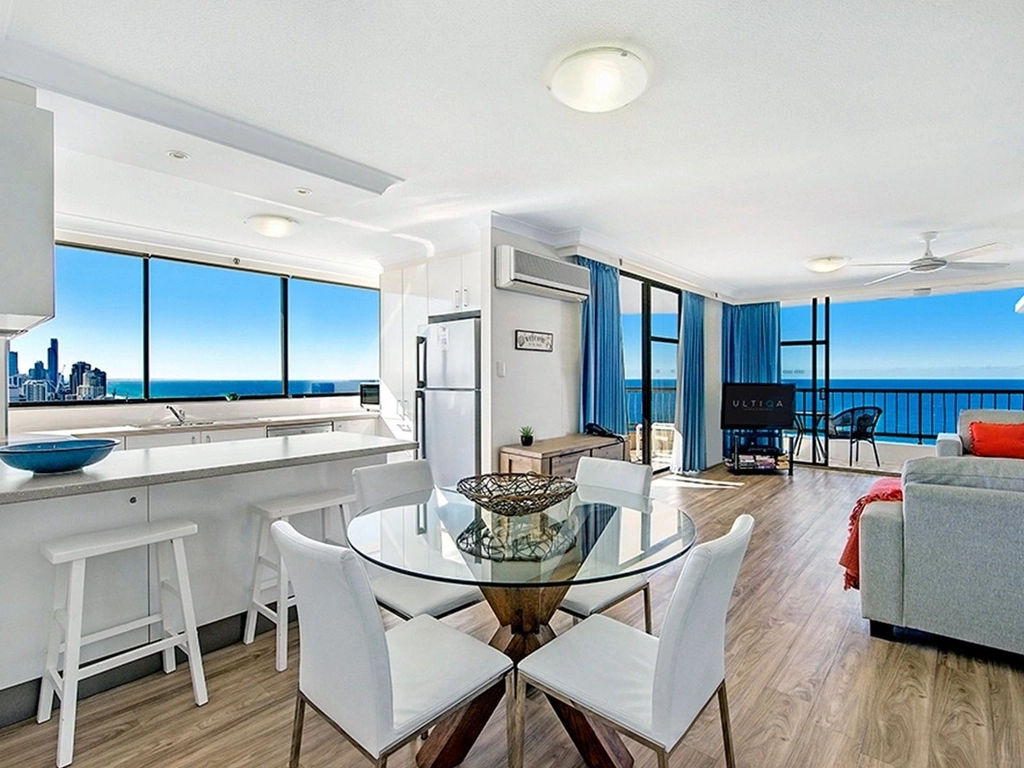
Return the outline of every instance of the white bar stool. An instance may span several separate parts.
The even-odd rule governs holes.
[[[72,762],[79,681],[157,652],[162,652],[164,672],[169,673],[175,670],[174,648],[180,648],[188,657],[195,702],[200,707],[208,701],[183,542],[184,537],[197,534],[196,523],[179,519],[125,527],[66,538],[41,545],[41,552],[55,566],[69,564],[66,597],[59,576],[56,582],[45,666],[37,711],[37,722],[42,723],[51,717],[54,692],[61,701],[56,764],[61,768]],[[169,543],[177,579],[176,586],[163,579],[157,556],[160,612],[88,635],[82,636],[84,601],[85,569],[87,559],[134,548]],[[79,664],[83,646],[158,623],[164,625],[162,639],[86,665]],[[183,632],[170,632],[164,617],[164,591],[175,595],[181,603],[184,628]],[[57,671],[61,652],[64,656],[63,674]]]
[[[289,596],[289,582],[286,567],[279,553],[272,559],[270,555],[272,543],[270,525],[277,520],[289,521],[293,515],[320,510],[324,540],[328,540],[331,524],[344,526],[343,514],[339,514],[333,521],[328,511],[355,502],[355,495],[351,492],[333,489],[279,498],[251,505],[252,510],[262,518],[254,567],[250,605],[247,611],[243,642],[250,645],[254,640],[258,615],[261,614],[274,623],[276,632],[276,652],[275,667],[277,671],[287,670],[288,622],[288,608],[295,604],[295,598]],[[263,592],[272,588],[276,589],[276,609],[271,609],[262,597]],[[270,572],[270,577],[265,581],[261,580],[263,570]],[[343,527],[334,537],[344,536]]]

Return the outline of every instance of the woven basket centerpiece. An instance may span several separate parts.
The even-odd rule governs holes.
[[[531,514],[541,511],[569,497],[576,489],[576,483],[571,479],[528,473],[494,473],[463,478],[456,484],[458,492],[485,509],[498,514],[513,517]]]

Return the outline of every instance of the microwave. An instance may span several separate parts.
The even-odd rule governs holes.
[[[367,383],[360,383],[359,388],[360,406],[364,408],[379,408],[380,404],[380,386],[379,382],[369,382]]]

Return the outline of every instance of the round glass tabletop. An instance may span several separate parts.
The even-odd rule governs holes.
[[[392,500],[387,507],[368,510],[351,521],[347,531],[348,544],[365,559],[384,568],[431,580],[486,586],[537,587],[599,582],[649,571],[678,558],[694,546],[695,528],[691,519],[678,508],[648,498],[597,487],[579,486],[573,496],[538,513],[511,518],[485,510],[454,491],[437,489]]]

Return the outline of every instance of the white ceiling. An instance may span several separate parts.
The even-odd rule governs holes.
[[[0,0],[0,47],[27,46],[234,120],[405,178],[379,196],[62,97],[46,96],[42,103],[56,111],[58,132],[58,211],[78,231],[133,231],[136,238],[231,252],[252,252],[271,260],[369,272],[385,264],[474,241],[493,210],[549,232],[555,245],[579,235],[649,267],[743,300],[848,292],[890,270],[864,268],[817,276],[801,266],[812,255],[843,254],[857,262],[908,260],[921,254],[920,231],[937,229],[936,256],[996,240],[1012,247],[990,259],[1013,262],[1001,272],[938,274],[879,285],[878,292],[977,282],[1024,283],[1024,4],[1018,0],[848,0],[844,3],[739,1],[549,0],[342,3],[209,0]],[[545,92],[545,75],[567,53],[597,43],[633,48],[651,65],[651,87],[638,101],[616,112],[598,115],[573,112]],[[304,224],[295,238],[269,242],[240,226],[246,215],[270,211],[286,212]],[[193,160],[175,164],[163,154],[172,147],[189,151]],[[281,208],[251,197],[307,208],[309,212]],[[293,194],[295,185],[315,190],[307,199]]]

